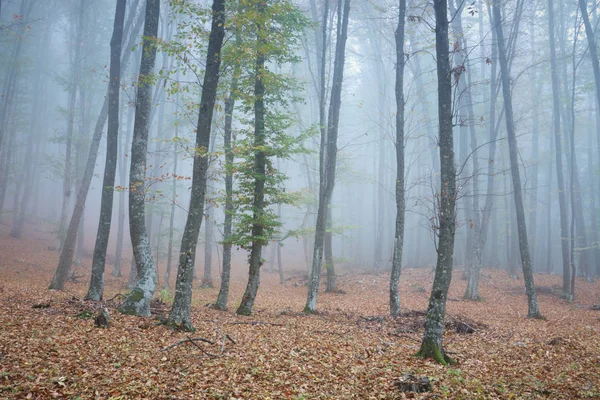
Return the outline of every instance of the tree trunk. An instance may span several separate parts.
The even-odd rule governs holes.
[[[168,290],[170,285],[169,281],[170,279],[173,254],[173,246],[174,226],[177,198],[177,182],[178,178],[177,173],[178,164],[177,145],[179,130],[179,122],[175,126],[175,139],[173,142],[173,168],[172,173],[171,196],[171,201],[169,225],[169,234],[167,256],[167,262],[165,275],[164,288]],[[179,104],[179,92],[176,96],[175,105]]]
[[[320,168],[322,172],[319,193],[319,198],[315,234],[315,240],[307,300],[304,312],[315,313],[322,266],[324,241],[328,207],[330,203],[335,181],[335,176],[337,152],[337,142],[343,77],[349,13],[350,9],[350,0],[338,0],[338,16],[337,35],[331,96],[329,107],[326,144],[326,151],[321,159],[322,167]]]
[[[456,170],[454,162],[452,115],[452,93],[451,70],[449,55],[449,47],[447,9],[447,0],[434,0],[436,27],[436,47],[438,90],[439,139],[440,155],[441,189],[439,194],[437,263],[433,285],[430,297],[424,334],[421,346],[416,356],[424,358],[431,358],[445,365],[454,361],[445,354],[442,343],[447,296],[452,274],[454,244],[456,225]]]
[[[134,108],[131,106],[127,120],[127,124],[125,138],[122,148],[123,157],[121,157],[119,169],[119,175],[122,186],[119,196],[119,203],[117,236],[115,256],[115,261],[112,272],[112,276],[122,277],[123,251],[124,235],[126,211],[125,202],[127,193],[124,189],[127,185],[128,178],[127,173],[127,163],[128,157],[124,156],[127,154],[127,148],[130,148],[131,144],[132,123],[134,115]]]
[[[505,117],[509,148],[510,162],[513,185],[514,198],[516,211],[520,253],[528,302],[528,317],[535,318],[541,317],[536,295],[530,258],[529,251],[521,183],[518,162],[518,154],[516,137],[514,127],[510,82],[504,36],[501,22],[500,1],[493,3],[493,12],[498,42],[499,61],[501,73],[502,90],[503,94],[505,111]]]
[[[225,168],[225,203],[223,255],[221,281],[218,297],[215,305],[215,309],[226,310],[227,308],[230,281],[231,267],[232,243],[229,241],[232,234],[232,228],[234,207],[233,200],[233,170],[234,156],[232,138],[232,124],[238,87],[238,79],[241,72],[241,67],[238,61],[235,65],[229,95],[225,103],[224,111],[225,113],[224,136]],[[239,36],[236,34],[236,41],[239,41]]]
[[[151,87],[146,81],[153,73],[156,56],[156,47],[153,40],[157,39],[160,9],[160,0],[146,0],[146,4],[143,47],[139,73],[134,126],[131,155],[129,194],[129,220],[131,241],[136,265],[137,275],[135,286],[130,294],[119,308],[122,313],[143,316],[150,316],[150,302],[155,290],[157,278],[145,224],[146,164],[150,115],[152,105],[151,92]]]
[[[26,154],[30,157],[25,157],[23,169],[25,171],[23,182],[28,182],[23,189],[23,194],[16,203],[18,213],[13,214],[13,225],[10,236],[14,238],[20,238],[22,233],[25,222],[27,209],[31,199],[31,195],[34,187],[33,183],[34,171],[34,162],[28,158],[34,156],[34,139],[39,140],[35,135],[39,128],[39,122],[42,109],[46,109],[45,104],[47,101],[47,89],[41,74],[35,74],[35,77],[33,86],[35,95],[33,99],[32,114],[29,130],[26,142]],[[38,57],[36,61],[36,70],[42,70],[42,65],[45,59],[50,43],[51,36],[50,27],[45,31],[45,39],[39,43],[37,50]]]
[[[396,136],[395,140],[396,162],[396,180],[395,185],[396,207],[396,214],[392,265],[389,294],[390,302],[390,315],[395,316],[400,314],[401,307],[400,302],[399,287],[402,262],[404,238],[405,213],[404,154],[404,117],[405,101],[403,92],[405,59],[404,48],[406,8],[406,0],[399,0],[399,14],[398,23],[395,34],[396,52],[396,79],[395,86],[396,108]]]
[[[563,170],[562,144],[560,130],[560,104],[559,106],[560,92],[556,61],[554,8],[554,1],[548,0],[549,34],[550,58],[552,82],[553,114],[555,145],[555,149],[557,176],[560,214],[560,223],[561,245],[563,269],[563,296],[568,297],[570,290],[569,246],[568,237],[569,237],[567,215],[567,208],[565,196],[565,188]]]
[[[217,91],[221,59],[220,55],[225,31],[225,0],[214,0],[212,6],[212,22],[207,51],[206,65],[196,132],[196,153],[194,157],[192,185],[189,212],[182,238],[174,302],[169,317],[169,322],[189,330],[193,329],[190,316],[194,262],[198,238],[203,216],[208,167],[208,153],[211,131],[212,120]]]
[[[264,213],[264,193],[266,166],[266,155],[263,149],[266,143],[265,120],[265,106],[264,102],[265,92],[265,87],[262,77],[265,72],[265,64],[266,28],[264,23],[257,23],[257,42],[258,48],[255,66],[254,107],[254,137],[253,148],[258,149],[254,153],[254,175],[253,204],[252,240],[249,258],[249,273],[248,282],[241,303],[236,312],[240,315],[251,315],[260,280],[260,268],[262,264],[261,254],[264,243],[262,239],[264,228],[261,221]],[[257,10],[258,18],[264,18],[265,8],[265,1],[259,0],[257,4]]]
[[[326,292],[333,292],[337,290],[337,285],[336,278],[335,267],[333,259],[333,254],[332,243],[333,235],[332,231],[333,227],[331,211],[331,204],[330,202],[327,218],[326,226],[326,230],[324,238],[324,253],[326,272]],[[277,245],[279,250],[279,242]]]
[[[597,104],[600,104],[600,68],[598,56],[596,39],[594,31],[590,22],[589,15],[587,9],[587,0],[579,0],[579,5],[585,29],[588,42],[588,47],[593,70],[596,90],[595,89]],[[600,126],[596,126],[597,135],[600,149]],[[596,105],[596,110],[598,109]]]
[[[96,123],[89,151],[80,189],[78,192],[76,201],[60,256],[59,261],[55,275],[49,289],[62,290],[67,277],[67,273],[72,263],[75,244],[78,229],[83,213],[87,196],[91,182],[98,153],[99,144],[102,136],[108,113],[108,97],[105,97],[103,104]],[[130,30],[128,28],[124,29],[130,33],[125,49],[130,49],[138,38],[138,34],[144,19],[142,14],[138,19],[134,27]],[[132,51],[125,51],[122,56],[121,65],[126,66]],[[127,27],[131,26],[132,18],[128,20]],[[132,16],[135,14],[132,9]]]
[[[111,49],[110,72],[108,95],[108,118],[107,145],[105,169],[102,188],[102,195],[100,213],[100,217],[93,256],[91,280],[86,299],[97,301],[102,299],[104,284],[104,276],[106,256],[111,225],[118,150],[119,117],[120,85],[121,68],[120,61],[126,0],[118,0],[116,6],[113,33],[110,45]]]

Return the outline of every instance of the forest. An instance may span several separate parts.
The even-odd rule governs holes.
[[[600,397],[600,119],[600,2],[591,0],[0,0],[0,399],[24,399],[402,399],[578,399]]]

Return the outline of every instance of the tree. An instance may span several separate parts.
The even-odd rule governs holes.
[[[350,6],[350,0],[338,0],[338,8],[337,39],[336,43],[332,89],[327,121],[328,121],[326,140],[322,140],[321,151],[323,155],[320,158],[320,180],[318,206],[312,264],[310,272],[308,293],[304,313],[315,313],[319,288],[323,257],[323,250],[327,217],[328,209],[334,189],[337,152],[337,141],[341,103],[341,96],[345,58],[345,54]]]
[[[73,256],[77,233],[84,210],[88,192],[92,180],[99,147],[108,114],[108,98],[106,96],[98,116],[94,130],[89,150],[85,169],[69,224],[64,242],[62,247],[56,272],[49,289],[59,290],[63,290],[68,271],[73,261]],[[129,34],[126,49],[132,48],[134,43],[137,39],[142,24],[145,18],[141,14],[133,28],[129,29],[133,21],[134,11],[132,8],[125,29]],[[122,56],[121,65],[127,65],[132,52],[127,50]]]
[[[533,318],[540,318],[541,316],[537,300],[530,257],[529,250],[521,182],[518,162],[519,163],[512,105],[511,91],[507,57],[502,24],[502,18],[500,9],[501,5],[501,0],[497,0],[493,5],[493,15],[498,43],[498,51],[505,113],[505,117],[508,140],[511,173],[512,177],[514,197],[517,221],[517,227],[521,260],[528,300],[528,317]]]
[[[102,300],[106,255],[111,225],[117,158],[119,122],[120,83],[121,67],[120,63],[126,0],[118,0],[116,6],[113,33],[111,40],[110,72],[108,94],[108,119],[107,146],[105,170],[102,188],[102,195],[99,224],[93,256],[91,281],[86,298],[97,301]]]
[[[224,134],[225,174],[225,213],[223,237],[224,238],[223,247],[221,282],[218,297],[215,305],[215,309],[226,310],[228,301],[231,266],[232,244],[231,240],[234,210],[233,193],[233,176],[234,162],[232,126],[236,100],[238,95],[238,82],[241,71],[240,59],[238,56],[234,62],[234,69],[230,86],[229,94],[225,102],[224,113],[225,113]],[[239,47],[239,35],[236,33],[236,47]]]
[[[399,0],[399,16],[398,23],[395,34],[396,48],[396,84],[395,88],[396,102],[396,137],[395,141],[396,159],[396,219],[391,277],[390,280],[390,314],[394,316],[400,314],[400,298],[398,289],[402,263],[402,255],[404,240],[405,204],[404,161],[404,113],[405,103],[403,90],[404,86],[404,67],[405,61],[404,46],[406,7],[406,0]]]
[[[221,60],[221,52],[225,30],[225,0],[214,0],[212,6],[212,20],[206,56],[206,64],[196,131],[196,149],[194,155],[192,185],[189,212],[182,238],[174,301],[169,317],[169,323],[187,330],[193,330],[190,313],[191,305],[193,270],[198,238],[203,216],[209,159],[208,161],[208,153],[214,107],[216,100]]]
[[[452,275],[454,244],[456,225],[456,170],[454,162],[452,115],[452,100],[451,69],[449,57],[449,47],[447,9],[447,0],[434,0],[435,20],[437,72],[438,82],[438,109],[441,187],[440,193],[435,196],[439,197],[438,224],[437,261],[433,286],[430,297],[424,334],[421,346],[416,356],[424,358],[431,358],[445,365],[454,362],[445,352],[442,343],[447,297]]]
[[[160,0],[146,0],[143,46],[139,72],[133,137],[132,142],[130,172],[129,197],[129,217],[130,233],[137,273],[135,286],[119,309],[122,313],[135,315],[146,316],[150,315],[150,303],[156,287],[156,272],[145,225],[146,163],[148,144],[148,136],[152,103],[151,94],[152,87],[151,85],[156,56],[156,47],[155,42],[157,37],[160,11]]]
[[[558,188],[560,217],[560,223],[561,245],[563,268],[563,296],[568,297],[570,289],[570,276],[568,231],[567,208],[565,193],[565,185],[564,180],[562,147],[560,123],[560,92],[558,76],[558,69],[556,61],[554,8],[554,1],[548,0],[548,17],[550,56],[553,107],[553,123],[554,131],[556,164]]]
[[[237,314],[250,316],[258,288],[260,268],[262,261],[261,253],[265,240],[261,240],[264,234],[264,228],[262,222],[264,211],[264,196],[266,165],[266,155],[264,149],[266,143],[265,124],[265,86],[263,78],[265,73],[265,65],[266,59],[264,49],[267,44],[267,29],[265,17],[266,3],[262,0],[258,0],[256,6],[257,20],[256,39],[258,48],[256,54],[254,96],[254,170],[255,175],[254,182],[253,201],[252,242],[249,260],[249,279],[241,303],[237,310]]]

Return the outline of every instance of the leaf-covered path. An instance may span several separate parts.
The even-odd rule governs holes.
[[[577,279],[577,301],[572,305],[558,297],[559,276],[536,275],[541,310],[548,320],[528,320],[523,280],[511,280],[505,271],[483,270],[481,290],[483,302],[462,301],[466,281],[460,280],[461,270],[455,271],[448,304],[449,317],[445,339],[446,348],[460,364],[448,368],[412,357],[421,341],[423,316],[433,276],[431,268],[404,270],[401,281],[402,316],[394,319],[387,317],[387,274],[341,274],[339,285],[345,293],[319,295],[320,314],[308,316],[301,313],[307,291],[298,266],[285,265],[289,281],[279,286],[277,275],[264,273],[253,317],[238,317],[232,311],[220,312],[204,306],[216,300],[217,289],[195,289],[193,319],[197,333],[173,332],[154,320],[120,315],[115,308],[122,299],[117,294],[126,292],[126,279],[107,276],[105,302],[111,317],[110,329],[96,329],[92,318],[102,306],[81,300],[86,293],[90,260],[76,270],[80,283],[68,283],[66,291],[53,293],[47,289],[58,255],[48,250],[42,234],[19,240],[9,238],[3,226],[0,243],[0,398],[199,399],[235,399],[402,398],[412,396],[399,392],[394,383],[405,373],[429,377],[434,391],[412,398],[452,398],[456,399],[537,398],[568,399],[600,396],[600,312],[588,308],[600,302],[600,284]],[[235,310],[245,284],[244,278],[236,278],[232,285],[230,309]],[[169,304],[154,303],[156,314],[167,313]],[[208,341],[186,341],[164,349],[189,337]]]

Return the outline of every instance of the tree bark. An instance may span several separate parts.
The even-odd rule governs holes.
[[[405,214],[405,187],[404,178],[405,170],[404,165],[405,161],[404,148],[404,120],[405,102],[403,90],[404,84],[404,72],[405,62],[404,45],[405,29],[406,7],[406,0],[399,0],[399,14],[398,23],[395,34],[396,52],[396,79],[395,86],[396,108],[396,136],[395,140],[396,162],[396,180],[395,185],[396,207],[396,214],[392,264],[389,293],[390,303],[390,315],[395,316],[400,314],[401,307],[400,303],[399,286],[402,263],[404,236]]]
[[[126,0],[118,0],[116,5],[113,34],[110,44],[111,52],[108,98],[108,116],[107,147],[105,169],[102,188],[102,195],[100,213],[100,217],[93,256],[91,280],[86,299],[97,301],[102,299],[104,284],[104,275],[107,249],[112,219],[112,214],[118,152],[119,114],[121,68],[120,61],[125,13]]]
[[[341,95],[345,57],[345,48],[347,37],[348,23],[350,8],[350,0],[338,0],[338,24],[332,88],[328,114],[326,146],[326,157],[322,157],[322,173],[319,191],[319,198],[315,234],[315,240],[307,300],[304,310],[307,314],[316,312],[316,308],[323,257],[323,249],[328,208],[334,188],[337,153],[337,141],[341,103]]]
[[[239,61],[235,66],[230,89],[230,93],[225,103],[224,111],[225,113],[224,136],[225,170],[225,203],[223,255],[221,281],[218,297],[215,305],[215,309],[226,310],[227,308],[230,281],[231,267],[232,243],[229,241],[232,234],[232,228],[234,208],[233,197],[233,170],[234,156],[232,138],[232,128],[233,116],[238,88],[238,79],[241,72],[241,67]],[[239,41],[239,36],[236,34],[236,41]]]
[[[561,245],[563,269],[563,296],[568,296],[570,289],[569,244],[568,239],[569,237],[567,215],[567,208],[565,194],[565,188],[563,170],[561,131],[560,126],[560,104],[559,106],[560,93],[556,60],[555,38],[554,3],[552,0],[548,0],[548,17],[550,57],[553,103],[553,116],[554,128],[555,150],[558,190],[559,198],[560,220]]]
[[[225,31],[225,0],[214,0],[212,6],[212,20],[207,51],[206,67],[202,89],[201,99],[196,132],[196,154],[194,155],[192,185],[189,212],[182,238],[174,301],[169,317],[169,322],[189,330],[193,329],[190,313],[191,309],[192,285],[195,255],[198,238],[203,216],[208,167],[208,153],[211,131],[212,120],[217,91],[221,59],[220,55]]]
[[[541,317],[537,300],[529,251],[521,183],[518,162],[518,154],[512,105],[510,82],[504,37],[501,20],[502,22],[500,7],[501,0],[493,3],[493,12],[498,43],[498,51],[505,111],[505,117],[509,148],[510,162],[513,185],[514,198],[516,211],[519,246],[527,296],[528,298],[528,317],[535,318]]]
[[[126,192],[123,188],[127,187],[128,176],[127,175],[127,163],[128,157],[124,156],[127,154],[127,149],[131,144],[132,123],[134,115],[134,109],[130,108],[129,116],[127,118],[127,124],[125,138],[122,148],[122,155],[119,168],[119,178],[122,183],[121,191],[119,194],[119,207],[118,216],[117,239],[115,255],[115,261],[111,274],[118,277],[122,276],[123,255],[124,235],[126,211],[125,201],[126,199]]]
[[[254,150],[254,174],[253,205],[252,240],[249,258],[249,275],[247,285],[241,303],[236,312],[239,315],[251,315],[253,306],[260,282],[260,268],[262,264],[261,252],[264,245],[262,238],[264,231],[262,220],[264,213],[264,193],[266,166],[266,155],[263,149],[266,143],[265,120],[265,106],[264,102],[265,92],[265,86],[262,77],[265,70],[265,62],[266,28],[264,22],[257,22],[257,44],[258,48],[255,65],[254,106],[254,138],[253,147],[258,150]],[[259,0],[257,4],[258,19],[263,19],[265,12],[265,1]]]
[[[55,275],[51,284],[50,289],[63,290],[67,276],[67,272],[72,263],[75,244],[78,229],[83,213],[87,196],[91,182],[98,153],[99,146],[102,136],[108,113],[108,97],[105,98],[96,123],[89,151],[80,189],[78,192],[76,201],[60,256],[59,261]],[[133,18],[128,19],[125,30],[130,32],[129,38],[124,49],[130,49],[138,38],[138,34],[144,19],[142,13],[131,30],[127,28],[131,25]],[[131,51],[123,52],[121,65],[127,66]]]
[[[439,194],[438,222],[439,222],[436,270],[428,308],[424,334],[420,349],[415,356],[426,358],[431,358],[445,365],[454,361],[445,354],[442,344],[447,297],[452,275],[454,244],[456,225],[456,170],[454,160],[452,116],[452,94],[451,71],[449,56],[449,47],[447,9],[447,0],[434,0],[435,20],[437,72],[438,82],[438,104],[441,190]]]
[[[157,38],[160,12],[160,0],[146,0],[143,47],[139,73],[134,126],[131,154],[129,194],[129,220],[131,240],[137,271],[136,285],[120,307],[119,311],[125,314],[144,316],[150,316],[150,303],[156,287],[156,271],[145,224],[146,162],[148,147],[148,138],[151,108],[152,108],[151,87],[146,80],[153,74],[156,56],[156,47],[154,42]]]

